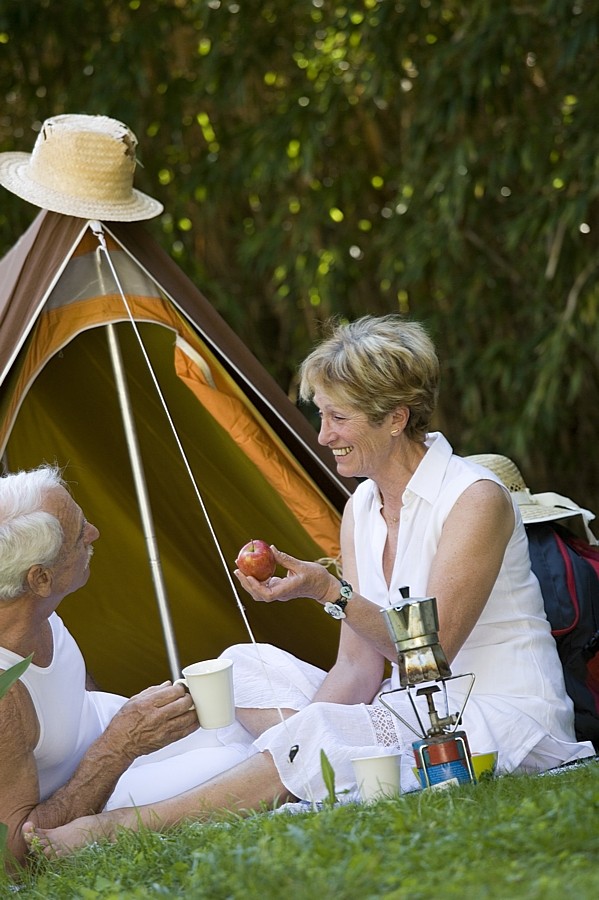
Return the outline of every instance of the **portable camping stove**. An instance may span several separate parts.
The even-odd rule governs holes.
[[[379,695],[382,704],[421,739],[412,743],[421,786],[426,787],[454,782],[475,782],[466,732],[457,730],[476,677],[472,674],[453,676],[449,665],[438,639],[438,618],[436,597],[409,598],[409,588],[401,588],[402,602],[396,606],[381,610],[398,654],[400,687]],[[382,697],[406,689],[421,731],[404,719]],[[446,683],[459,678],[470,678],[470,683],[462,708],[456,713],[449,713]],[[414,696],[425,696],[430,724],[428,728],[423,725]],[[446,715],[440,716],[433,700],[435,693],[444,692]]]

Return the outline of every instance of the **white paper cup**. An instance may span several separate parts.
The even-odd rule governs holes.
[[[397,796],[400,792],[400,771],[401,753],[388,754],[368,757],[356,758],[352,760],[355,775],[361,798],[363,802],[373,802],[384,797]]]
[[[235,707],[232,672],[233,660],[222,658],[202,661],[192,664],[182,669],[183,678],[177,680],[173,683],[182,683],[186,685],[191,695],[201,727],[207,729],[215,729],[225,727],[232,724],[235,718]]]

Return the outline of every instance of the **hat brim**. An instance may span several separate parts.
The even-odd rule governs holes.
[[[0,153],[0,184],[19,197],[42,209],[86,219],[97,219],[101,221],[139,221],[152,218],[160,214],[164,208],[160,202],[132,187],[130,198],[124,201],[116,202],[88,201],[47,188],[31,179],[28,172],[31,154],[18,152]]]
[[[538,523],[555,521],[561,519],[582,515],[583,511],[564,508],[552,507],[548,507],[536,504],[517,504],[524,524]]]

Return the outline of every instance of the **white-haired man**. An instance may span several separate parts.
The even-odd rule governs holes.
[[[8,852],[21,863],[28,852],[20,831],[25,820],[43,827],[57,826],[84,814],[103,810],[119,783],[119,805],[125,794],[131,804],[143,801],[143,792],[135,798],[142,768],[145,782],[164,794],[174,793],[240,760],[235,750],[211,751],[210,760],[205,759],[206,750],[198,749],[198,720],[187,691],[169,681],[148,688],[130,699],[91,689],[81,651],[55,611],[65,596],[81,588],[88,580],[94,541],[100,536],[97,527],[89,523],[68,490],[58,468],[48,466],[0,477],[0,672],[33,654],[31,665],[0,701],[0,821],[8,826]],[[188,765],[180,764],[183,752],[189,753]],[[156,770],[172,763],[170,771]]]

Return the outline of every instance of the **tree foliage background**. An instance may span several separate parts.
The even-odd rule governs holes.
[[[293,399],[296,366],[318,337],[327,317],[399,311],[426,323],[437,344],[444,372],[438,422],[460,453],[499,452],[515,458],[533,491],[556,490],[599,512],[599,246],[598,164],[596,118],[599,7],[585,0],[239,0],[0,0],[0,150],[31,150],[43,119],[66,111],[109,115],[128,123],[140,140],[137,186],[164,202],[165,214],[147,225]],[[38,211],[3,189],[0,211],[0,251],[7,251]]]

